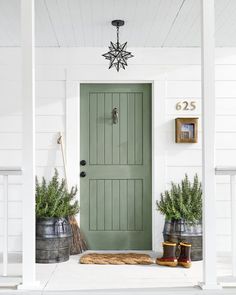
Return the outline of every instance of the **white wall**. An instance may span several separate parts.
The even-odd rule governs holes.
[[[66,81],[99,81],[103,80],[128,81],[155,81],[154,95],[155,107],[154,113],[158,115],[155,121],[154,131],[157,139],[155,151],[159,156],[155,162],[157,174],[155,197],[158,198],[161,191],[169,186],[170,181],[179,181],[187,172],[191,177],[196,173],[201,174],[201,138],[197,144],[174,144],[174,118],[182,116],[199,116],[201,108],[200,65],[200,49],[132,49],[135,55],[127,69],[118,73],[113,70],[107,71],[107,64],[100,55],[104,52],[104,48],[86,49],[77,48],[65,49],[37,49],[36,54],[37,61],[36,76],[36,150],[37,175],[49,178],[56,166],[63,176],[62,160],[59,148],[56,142],[57,132],[66,130]],[[0,48],[0,166],[21,166],[22,140],[20,82],[20,50],[15,48]],[[216,126],[217,130],[216,141],[217,150],[216,165],[236,165],[236,49],[217,49],[216,68],[216,93],[217,107]],[[230,251],[230,221],[229,178],[222,176],[217,176],[217,247],[220,252]],[[21,177],[10,177],[9,225],[10,229],[9,245],[11,253],[21,251],[21,202],[23,197],[21,193]],[[175,107],[176,102],[183,100],[193,100],[197,102],[197,109],[193,112],[176,112]],[[157,227],[155,233],[156,247],[160,248],[161,235],[163,220],[155,211],[155,220]],[[0,218],[2,217],[2,178],[0,184]],[[0,219],[0,251],[2,246],[2,224]],[[200,128],[199,139],[201,134],[201,126]]]

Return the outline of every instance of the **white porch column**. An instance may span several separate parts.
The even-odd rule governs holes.
[[[203,204],[203,257],[204,261],[203,266],[203,279],[202,288],[207,289],[218,289],[216,273],[216,231],[215,227],[216,221],[215,196],[215,57],[214,53],[215,49],[215,41],[214,37],[215,29],[214,30],[215,24],[214,16],[215,12],[214,7],[214,0],[202,0],[202,49],[202,53],[201,57],[202,65],[202,116],[203,126],[202,163]]]
[[[21,19],[22,61],[22,91],[23,113],[23,166],[22,164],[23,172],[23,283],[18,287],[21,289],[31,289],[36,286],[35,277],[35,67],[34,44],[34,0],[21,0]]]

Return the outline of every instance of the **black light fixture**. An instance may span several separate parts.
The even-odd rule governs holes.
[[[109,69],[113,67],[115,67],[117,71],[118,73],[120,69],[121,68],[125,69],[125,66],[127,66],[127,60],[133,56],[131,53],[131,52],[126,51],[127,46],[127,42],[126,42],[122,44],[119,41],[119,27],[124,25],[125,22],[122,20],[114,20],[110,23],[114,26],[116,26],[117,30],[117,41],[116,43],[110,42],[109,51],[106,53],[101,56],[103,56],[108,60],[110,61]]]

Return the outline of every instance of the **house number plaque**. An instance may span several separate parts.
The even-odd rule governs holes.
[[[188,101],[184,100],[186,101],[180,101],[176,103],[176,110],[179,111],[183,110],[186,111],[194,111],[196,108],[196,101]]]

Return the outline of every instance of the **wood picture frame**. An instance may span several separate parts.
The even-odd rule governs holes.
[[[176,118],[175,121],[175,139],[176,143],[197,143],[198,141],[198,118]]]

